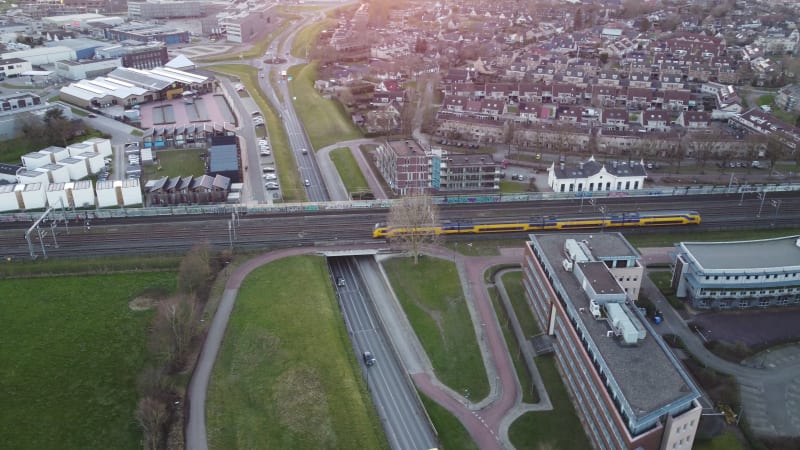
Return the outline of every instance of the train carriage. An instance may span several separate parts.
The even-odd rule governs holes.
[[[563,230],[596,229],[622,227],[675,226],[700,224],[701,220],[700,214],[695,211],[661,211],[639,212],[629,212],[611,213],[603,216],[563,217],[548,216],[522,222],[495,222],[477,223],[466,221],[451,221],[445,222],[440,225],[432,225],[416,229],[412,228],[392,228],[384,223],[376,224],[373,233],[373,238],[390,238],[410,232],[441,235],[460,234],[475,234]]]

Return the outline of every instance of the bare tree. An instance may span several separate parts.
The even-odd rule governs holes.
[[[211,259],[209,246],[209,242],[202,242],[194,245],[192,248],[182,260],[179,269],[178,278],[177,282],[179,291],[185,293],[198,293],[206,287],[209,281],[211,274]]]
[[[194,297],[190,295],[177,295],[159,303],[158,312],[154,331],[155,337],[161,344],[161,350],[165,355],[169,363],[176,367],[180,367],[184,362],[189,345],[196,332],[199,311]]]
[[[406,248],[414,258],[414,263],[417,265],[422,246],[427,243],[437,243],[441,237],[436,231],[439,224],[439,213],[438,208],[433,202],[431,196],[423,193],[418,193],[396,200],[389,211],[388,226],[397,232],[391,239]]]
[[[152,397],[147,397],[140,400],[136,413],[136,418],[137,422],[143,431],[144,437],[143,448],[147,450],[155,450],[159,448],[163,435],[163,428],[168,418],[168,413],[164,403]]]
[[[701,173],[705,173],[705,167],[708,160],[715,156],[719,149],[720,143],[715,136],[707,135],[699,135],[686,135],[691,137],[688,143],[688,148],[692,150],[692,155],[699,162]]]

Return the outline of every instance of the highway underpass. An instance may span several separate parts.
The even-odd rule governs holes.
[[[357,359],[389,442],[393,449],[426,449],[438,447],[436,436],[400,356],[396,353],[394,343],[388,338],[383,321],[392,319],[378,313],[373,298],[373,293],[390,292],[391,288],[380,270],[376,270],[375,251],[338,251],[326,254],[334,287],[353,348],[353,357]],[[370,351],[377,361],[372,365],[367,365],[362,357],[364,351]]]

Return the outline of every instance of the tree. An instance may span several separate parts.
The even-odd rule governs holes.
[[[578,8],[575,13],[574,18],[573,28],[576,30],[582,29],[583,25],[583,13],[581,8]]]
[[[427,52],[428,48],[428,41],[421,37],[416,39],[414,50],[415,53],[419,53],[423,54]]]
[[[439,223],[439,212],[430,195],[420,192],[407,196],[395,201],[390,209],[387,224],[390,229],[401,231],[392,237],[393,241],[406,248],[414,259],[416,265],[422,248],[425,243],[436,243],[440,238],[435,228]]]
[[[774,133],[767,136],[766,148],[765,157],[769,160],[770,164],[770,175],[774,174],[775,164],[780,158],[784,157],[786,153],[786,149],[781,141]]]
[[[188,294],[197,293],[206,288],[211,274],[209,242],[196,243],[182,260],[180,264],[177,282],[179,291]]]
[[[136,421],[143,430],[144,438],[144,448],[148,450],[155,450],[159,448],[162,440],[164,426],[168,418],[168,414],[167,409],[164,403],[151,397],[147,397],[140,400],[136,413]]]
[[[650,23],[648,17],[643,17],[639,25],[639,31],[643,33],[646,33],[650,28]]]
[[[188,347],[196,331],[199,311],[195,297],[188,295],[176,295],[159,303],[154,330],[154,338],[160,350],[169,364],[176,368],[180,368],[185,360]]]

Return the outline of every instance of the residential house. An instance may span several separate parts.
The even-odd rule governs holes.
[[[643,162],[613,161],[607,164],[599,163],[592,156],[586,162],[581,162],[576,166],[553,162],[548,169],[548,184],[554,192],[580,192],[640,190],[644,188],[644,181],[647,175]]]
[[[650,131],[666,131],[670,129],[670,122],[671,116],[670,112],[661,110],[646,110],[641,113],[640,118],[640,123],[645,130]]]
[[[628,79],[629,87],[634,88],[651,88],[652,83],[649,71],[641,70],[636,70],[630,72]]]
[[[627,111],[623,109],[604,108],[601,117],[601,123],[604,128],[615,130],[626,130],[629,126],[629,116]]]
[[[710,126],[712,116],[710,112],[704,111],[682,111],[676,120],[675,123],[682,126],[688,130],[692,131],[701,130],[706,131]]]
[[[775,105],[786,111],[797,114],[800,113],[800,84],[791,84],[781,88],[775,98]]]
[[[664,95],[664,100],[663,109],[674,111],[684,111],[688,110],[692,92],[684,90],[665,90]]]

